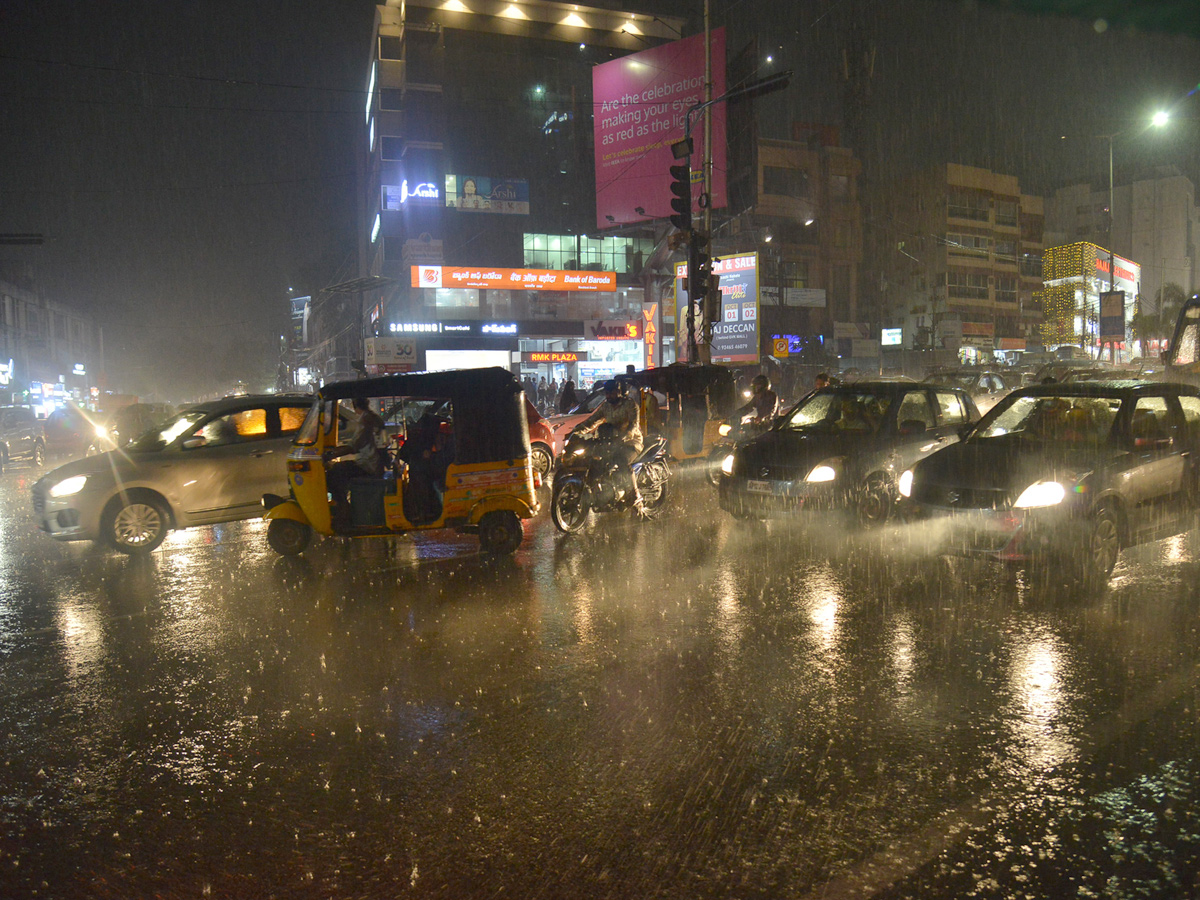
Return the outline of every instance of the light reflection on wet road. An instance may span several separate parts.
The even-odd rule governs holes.
[[[1194,878],[1195,786],[1196,534],[1126,552],[1105,595],[1079,598],[1027,587],[1022,576],[923,554],[920,528],[869,534],[735,522],[717,509],[706,483],[685,474],[667,517],[644,525],[609,516],[580,536],[561,537],[542,516],[513,560],[485,560],[472,537],[443,534],[316,546],[298,561],[275,557],[258,522],[178,533],[148,559],[126,559],[88,545],[57,545],[32,531],[25,471],[0,479],[0,724],[6,737],[0,781],[0,896],[599,897],[1019,896],[1106,882],[1105,865],[1059,851],[1107,853],[1072,813],[1104,830],[1114,803],[1165,819],[1158,797],[1171,796],[1176,835],[1153,851],[1183,885]],[[1031,882],[1029,859],[1044,861]]]

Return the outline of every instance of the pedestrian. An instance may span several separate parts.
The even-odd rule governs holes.
[[[556,379],[552,379],[548,385],[547,394],[547,410],[551,411],[556,408],[559,390]]]
[[[562,390],[559,395],[557,406],[558,411],[561,415],[568,413],[578,405],[578,399],[574,381],[569,379],[564,382]]]
[[[814,379],[814,389],[819,390],[829,386],[830,382],[830,377],[827,372],[822,371],[817,374]]]

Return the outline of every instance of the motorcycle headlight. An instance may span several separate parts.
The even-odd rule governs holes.
[[[587,451],[587,446],[580,446],[574,450],[572,455],[577,456],[585,454]]]
[[[907,498],[911,497],[913,480],[913,471],[910,469],[904,471],[898,479],[898,491],[901,496]]]
[[[725,437],[729,435],[733,427],[728,423],[723,423],[718,427],[718,432],[721,437]]]
[[[805,481],[811,483],[821,483],[834,481],[837,477],[837,473],[833,466],[823,463],[814,467],[807,475]]]
[[[1052,506],[1062,502],[1066,495],[1066,491],[1063,485],[1057,482],[1045,482],[1039,481],[1031,485],[1024,490],[1013,506],[1020,509],[1039,508]]]
[[[726,475],[733,475],[734,455],[729,453],[723,460],[721,464],[721,471]]]
[[[59,498],[76,494],[82,490],[87,480],[87,476],[81,475],[67,478],[51,487],[48,492],[51,497]]]

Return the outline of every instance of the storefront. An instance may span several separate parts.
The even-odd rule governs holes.
[[[421,322],[393,322],[388,325],[388,335],[411,340],[412,368],[430,370],[457,369],[496,365],[508,368],[522,378],[561,382],[572,379],[581,388],[625,371],[629,365],[642,369],[644,357],[644,322],[639,320],[546,321],[542,320],[520,321],[455,320]]]

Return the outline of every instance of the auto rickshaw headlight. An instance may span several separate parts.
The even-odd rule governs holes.
[[[910,469],[904,471],[898,479],[898,491],[901,496],[906,498],[910,498],[912,493],[913,476],[913,471]]]
[[[732,430],[732,426],[728,423],[723,423],[718,427],[718,432],[721,437],[725,437],[729,435]]]
[[[813,483],[821,483],[834,481],[837,477],[837,473],[834,467],[830,465],[822,463],[814,467],[805,478],[806,482]]]
[[[732,475],[734,463],[734,454],[729,454],[723,459],[720,467],[722,472],[726,475]]]
[[[1015,508],[1022,509],[1047,507],[1059,504],[1065,499],[1066,491],[1062,484],[1052,481],[1045,482],[1041,481],[1032,484],[1023,491],[1014,504]]]

